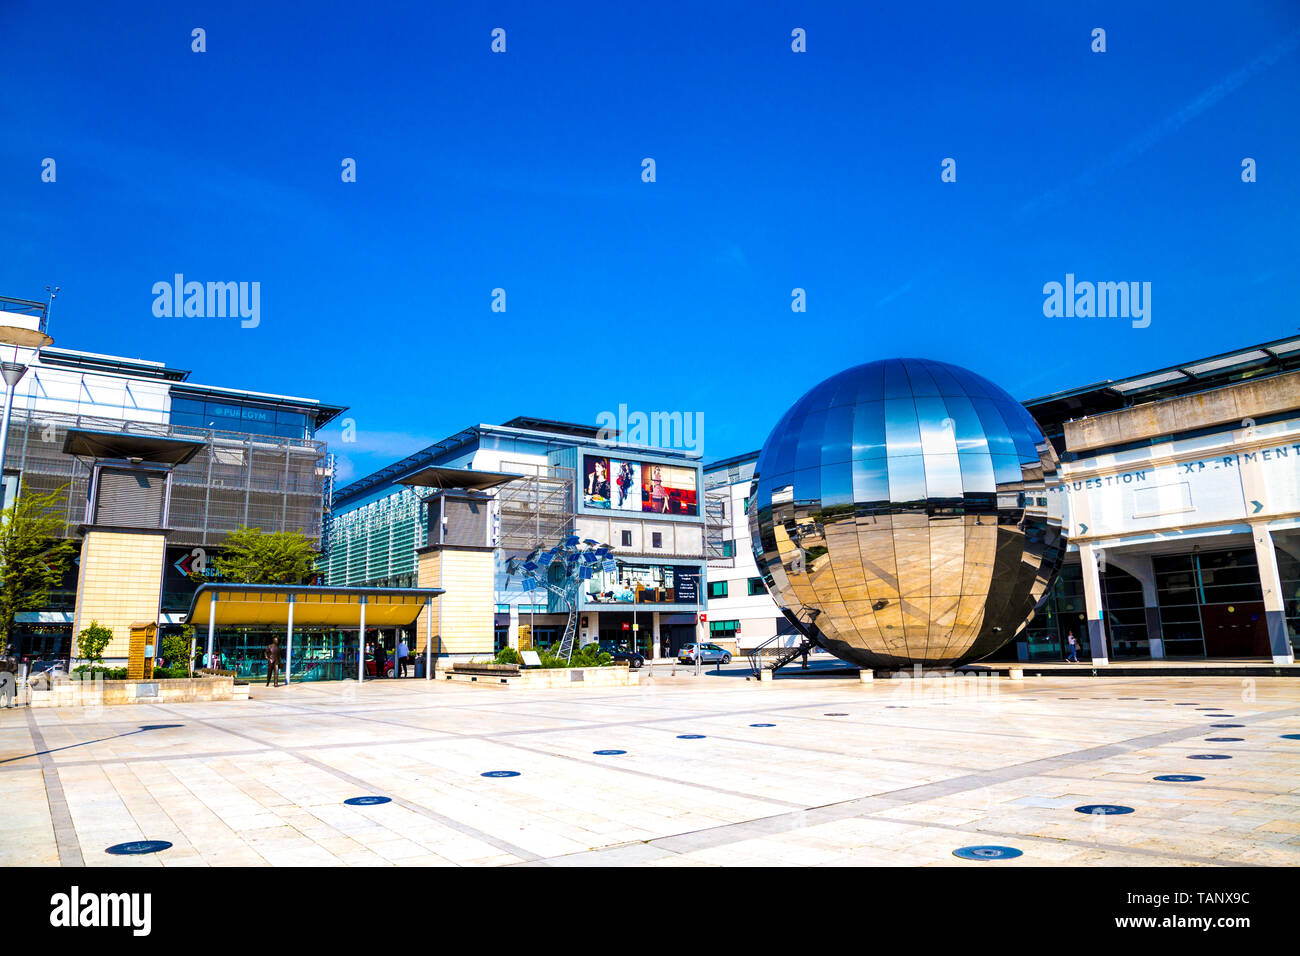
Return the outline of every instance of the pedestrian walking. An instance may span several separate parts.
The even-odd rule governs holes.
[[[0,658],[0,706],[8,708],[16,705],[16,698],[18,670],[18,664],[14,657],[6,655]]]
[[[1067,635],[1068,652],[1067,661],[1077,663],[1077,641],[1072,631],[1069,631]]]
[[[273,637],[272,641],[266,648],[265,654],[267,663],[267,686],[273,686],[278,687],[280,679],[280,659],[281,649],[277,638]]]
[[[409,661],[409,647],[404,637],[399,639],[397,650],[397,665],[400,669],[399,674],[400,677],[406,677],[406,671]]]

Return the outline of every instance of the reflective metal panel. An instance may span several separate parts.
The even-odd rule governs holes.
[[[755,503],[749,517],[757,564],[771,593],[827,650],[848,661],[867,667],[951,666],[985,657],[1016,636],[1051,587],[1065,554],[1059,495],[1045,492],[1057,471],[1056,455],[1027,411],[998,386],[961,367],[921,359],[894,359],[851,368],[815,386],[783,417],[764,445],[750,491]]]

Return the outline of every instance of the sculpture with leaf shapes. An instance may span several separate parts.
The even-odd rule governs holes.
[[[578,598],[584,582],[589,581],[596,570],[615,571],[618,564],[613,557],[613,547],[590,539],[583,539],[571,533],[550,549],[536,548],[525,557],[510,557],[506,563],[507,581],[518,573],[524,589],[530,591],[541,588],[556,596],[568,610],[568,617],[562,638],[553,653],[567,662],[571,661],[578,624]],[[561,569],[562,574],[552,572],[556,568]],[[561,579],[557,581],[550,580],[553,576]]]

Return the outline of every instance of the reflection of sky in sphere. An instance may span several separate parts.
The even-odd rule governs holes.
[[[814,615],[821,634],[833,651],[860,662],[949,661],[987,655],[1022,626],[1060,564],[1059,521],[1048,521],[1042,471],[1055,472],[1055,458],[1029,413],[1003,390],[968,370],[935,361],[905,359],[872,363],[847,370],[811,389],[777,424],[759,456],[752,517],[756,556],[779,602],[807,619]],[[1023,494],[1031,491],[1028,512]]]

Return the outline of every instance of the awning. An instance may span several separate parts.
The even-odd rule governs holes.
[[[139,459],[143,461],[177,466],[189,461],[205,444],[203,440],[180,439],[148,434],[68,429],[62,452],[70,455],[102,459]]]
[[[260,626],[287,627],[289,602],[292,597],[295,628],[356,628],[359,624],[361,603],[365,602],[367,627],[398,627],[412,625],[430,601],[445,592],[440,588],[364,588],[231,584],[202,584],[194,594],[185,623],[206,628],[215,605],[216,625],[223,627]]]
[[[522,475],[437,466],[430,466],[401,479],[397,479],[397,483],[410,486],[430,488],[440,490],[458,489],[483,491],[519,479]]]

